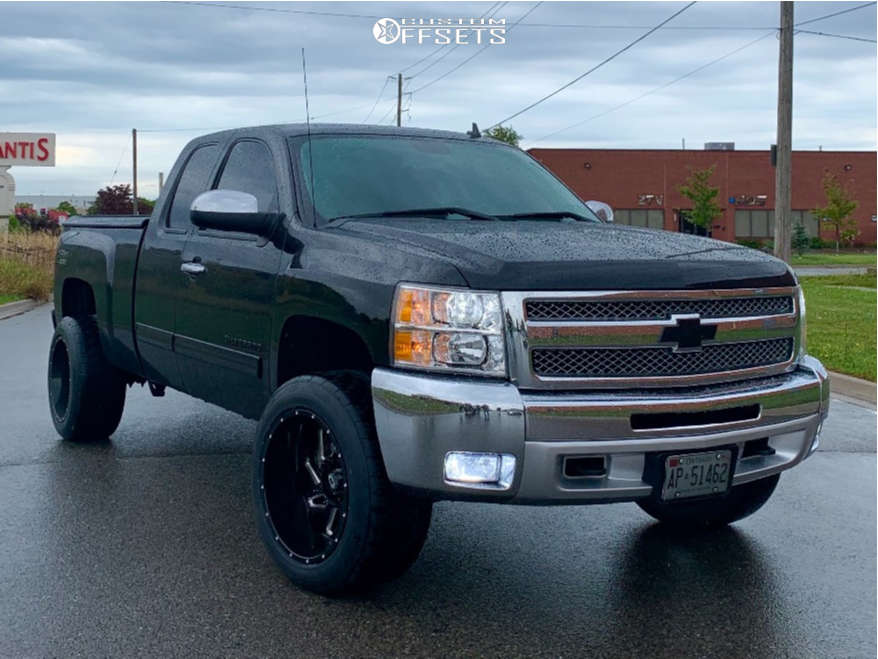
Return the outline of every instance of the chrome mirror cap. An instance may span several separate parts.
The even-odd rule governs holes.
[[[216,213],[258,213],[258,200],[253,194],[232,190],[210,190],[200,194],[192,201],[190,211]]]
[[[614,222],[614,214],[611,206],[605,202],[594,200],[586,200],[586,206],[599,217],[602,221],[610,223]]]

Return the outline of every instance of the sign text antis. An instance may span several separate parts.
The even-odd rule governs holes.
[[[55,166],[55,135],[51,133],[0,133],[0,166]]]

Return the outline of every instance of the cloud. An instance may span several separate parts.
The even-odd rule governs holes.
[[[180,148],[194,136],[223,127],[301,121],[304,116],[300,48],[307,51],[311,114],[331,121],[362,122],[389,75],[404,71],[407,92],[433,82],[472,55],[478,46],[462,46],[416,63],[437,48],[434,44],[381,46],[372,36],[373,17],[478,17],[497,5],[482,3],[273,3],[238,9],[178,3],[4,3],[0,34],[4,65],[0,72],[0,130],[50,130],[58,133],[59,160],[55,169],[15,169],[19,192],[92,193],[103,184],[131,180],[130,128],[138,127],[140,187],[148,196],[156,194],[158,171],[168,172]],[[684,136],[693,147],[708,140],[732,140],[741,148],[764,148],[774,140],[776,91],[777,42],[773,35],[693,76],[616,110],[612,109],[758,37],[778,22],[777,3],[698,3],[662,29],[587,78],[511,122],[531,146],[540,137],[598,114],[607,113],[542,142],[538,146],[581,147],[676,147]],[[514,112],[574,78],[682,7],[682,3],[544,3],[509,33],[507,45],[489,47],[458,70],[405,100],[407,124],[463,131],[475,120],[484,127]],[[794,148],[875,149],[876,53],[873,44],[802,34],[796,36]],[[875,6],[808,25],[815,30],[875,38]],[[807,20],[857,4],[818,2],[796,4],[797,20]],[[395,84],[387,84],[370,120],[393,119],[395,107]],[[534,4],[508,3],[495,14],[512,24]],[[285,10],[360,15],[347,17],[292,13]]]

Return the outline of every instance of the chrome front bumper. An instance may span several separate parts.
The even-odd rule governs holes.
[[[516,503],[592,503],[631,500],[651,495],[653,487],[644,478],[647,454],[659,452],[688,452],[737,444],[739,451],[732,485],[737,485],[789,469],[809,456],[817,447],[819,431],[829,407],[829,374],[817,360],[806,356],[795,371],[781,375],[727,384],[662,390],[624,391],[526,392],[509,383],[488,382],[469,378],[425,375],[380,368],[372,373],[372,391],[377,432],[386,469],[391,482],[424,491],[440,499],[469,499]],[[503,491],[445,481],[444,460],[448,451],[473,451],[515,455],[515,478],[510,488]],[[699,414],[744,407],[755,411],[750,419],[697,425],[667,426],[638,430],[631,417],[664,419],[668,413],[692,413],[689,419],[699,419]],[[604,456],[606,468],[604,475],[568,478],[562,468],[565,457]],[[774,454],[740,457],[746,442],[766,438]]]

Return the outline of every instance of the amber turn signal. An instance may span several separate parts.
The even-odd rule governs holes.
[[[431,332],[419,330],[397,330],[394,339],[394,357],[397,362],[425,366],[430,365],[432,358]]]

